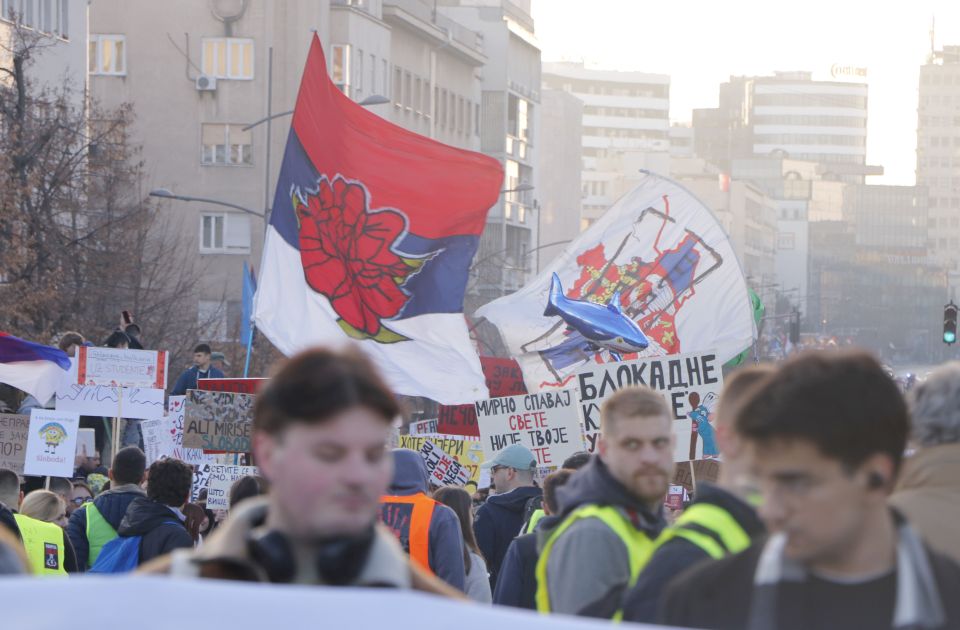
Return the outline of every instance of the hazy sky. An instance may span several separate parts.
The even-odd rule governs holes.
[[[885,166],[885,177],[873,179],[872,183],[914,184],[919,65],[923,64],[929,51],[931,19],[936,17],[935,46],[960,44],[960,0],[918,0],[903,2],[852,0],[734,0],[730,2],[662,0],[533,0],[533,18],[544,61],[566,60],[583,61],[596,68],[652,72],[671,75],[671,119],[676,122],[690,122],[692,108],[717,106],[717,86],[731,75],[765,75],[777,70],[810,70],[817,78],[828,79],[832,63],[867,67],[869,85],[867,163]]]

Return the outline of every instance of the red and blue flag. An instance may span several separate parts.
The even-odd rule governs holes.
[[[478,357],[471,344],[462,311],[469,268],[485,226],[487,211],[497,200],[503,176],[502,166],[494,158],[443,144],[396,126],[350,100],[330,80],[319,39],[314,37],[303,76],[278,181],[266,240],[255,309],[257,327],[283,352],[288,355],[306,347],[355,340],[373,358],[396,393],[426,396],[447,404],[485,398],[487,393]]]
[[[0,332],[0,382],[13,386],[32,395],[43,405],[65,381],[72,363],[66,353],[59,349],[24,340],[4,332]]]

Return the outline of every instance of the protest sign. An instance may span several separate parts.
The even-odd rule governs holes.
[[[22,475],[24,471],[24,464],[26,453],[26,447],[28,439],[29,416],[14,414],[0,414],[0,468],[5,468]]]
[[[235,481],[246,476],[259,475],[258,467],[254,466],[241,466],[233,465],[213,464],[208,467],[209,474],[207,482],[207,509],[229,509],[229,489]]]
[[[201,448],[207,451],[234,452],[251,452],[251,441],[250,437],[255,396],[229,392],[215,392],[196,390],[188,390],[184,407],[184,421],[183,446],[189,448]]]
[[[676,463],[672,484],[681,485],[690,493],[695,492],[697,484],[704,482],[715,483],[719,477],[720,461],[712,459],[710,460],[699,460]]]
[[[81,415],[116,417],[145,420],[163,418],[164,414],[163,401],[165,392],[161,389],[130,387],[118,387],[102,385],[79,385],[73,384],[56,393],[56,409],[75,412]]]
[[[144,452],[146,456],[147,466],[158,460],[173,457],[174,447],[174,433],[173,422],[168,418],[145,420],[140,425],[144,446]]]
[[[470,480],[470,473],[468,468],[434,444],[431,440],[426,439],[419,452],[426,464],[431,483],[440,486],[454,485],[462,486]]]
[[[527,392],[520,367],[515,360],[490,357],[481,357],[481,365],[491,398],[519,395]],[[480,437],[474,405],[458,405],[452,406],[440,405],[438,412],[438,425],[437,432],[444,434],[451,434]]]
[[[433,434],[438,433],[438,423],[437,419],[429,419],[410,423],[408,433],[411,435],[416,435]]]
[[[467,469],[469,473],[469,481],[479,481],[481,473],[480,465],[483,461],[483,452],[480,442],[463,436],[453,435],[429,434],[415,436],[401,435],[399,441],[399,448],[406,448],[420,452],[428,440]]]
[[[35,408],[31,410],[24,464],[24,474],[38,476],[73,477],[77,438],[79,426],[79,413]]]
[[[684,502],[688,500],[688,494],[683,485],[670,485],[664,503],[666,507],[674,511],[683,509]]]
[[[96,454],[95,443],[95,430],[91,428],[80,428],[78,431],[78,435],[76,451],[76,456],[92,457]]]
[[[116,387],[132,387],[164,390],[167,384],[167,353],[163,351],[120,349],[114,348],[81,346],[78,350],[77,359],[77,379],[75,383],[79,385],[102,385]]]
[[[258,388],[270,380],[266,378],[210,378],[208,379],[198,379],[197,384],[197,389],[205,391],[213,391],[228,392],[248,394],[256,394]]]
[[[500,451],[512,444],[519,443],[529,448],[536,456],[538,466],[559,466],[564,459],[583,449],[583,441],[578,402],[574,390],[558,390],[531,394],[478,401],[475,404],[485,459],[491,459]]]
[[[205,463],[194,466],[194,472],[193,483],[191,489],[191,500],[195,501],[198,499],[200,491],[207,488],[210,477],[211,467],[216,464],[210,463]]]
[[[604,401],[620,388],[632,385],[645,385],[662,393],[674,423],[673,427],[676,438],[674,461],[682,461],[718,456],[711,421],[714,407],[723,385],[721,365],[715,353],[703,352],[649,358],[598,365],[577,373],[576,380],[579,390],[587,449],[591,452],[595,451],[600,425],[600,409]]]

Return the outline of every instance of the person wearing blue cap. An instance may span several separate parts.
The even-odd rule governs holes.
[[[534,476],[536,469],[536,458],[531,450],[520,444],[512,444],[480,466],[490,470],[491,485],[495,492],[477,511],[474,527],[478,545],[487,561],[490,575],[491,588],[495,590],[499,570],[510,543],[521,533],[527,505],[532,500],[542,498],[542,490],[534,485]]]

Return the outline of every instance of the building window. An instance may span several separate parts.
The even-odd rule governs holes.
[[[252,130],[243,131],[243,125],[235,125],[215,123],[202,124],[201,134],[202,138],[202,148],[201,163],[205,165],[238,165],[249,166],[253,164],[252,153]]]
[[[414,110],[418,116],[422,115],[423,110],[422,101],[422,80],[419,76],[414,79],[414,102],[413,104]]]
[[[403,103],[406,110],[411,112],[413,103],[413,89],[412,76],[410,72],[406,71],[404,73],[404,86]]]
[[[349,95],[350,81],[350,45],[333,45],[331,48],[331,78],[336,87],[345,94]]]
[[[391,97],[390,87],[389,83],[390,79],[389,74],[389,65],[387,60],[383,59],[381,62],[382,95],[387,98]]]
[[[376,93],[377,87],[377,68],[376,57],[371,53],[369,61],[370,73],[369,82],[371,94]]]
[[[251,247],[251,232],[250,217],[244,214],[232,213],[203,213],[200,218],[200,253],[249,254]]]
[[[126,50],[125,43],[125,35],[95,35],[91,34],[89,42],[89,74],[101,75],[126,76],[125,54]]]
[[[355,90],[355,97],[359,98],[363,91],[363,85],[364,53],[361,49],[357,49],[354,86]]]
[[[203,38],[202,43],[202,59],[201,66],[205,75],[221,79],[246,80],[252,80],[254,72],[253,56],[254,52],[254,43],[252,39],[232,38]]]
[[[398,108],[402,107],[403,101],[403,95],[402,76],[403,72],[401,68],[397,66],[394,66],[393,81],[393,98],[395,106]]]

